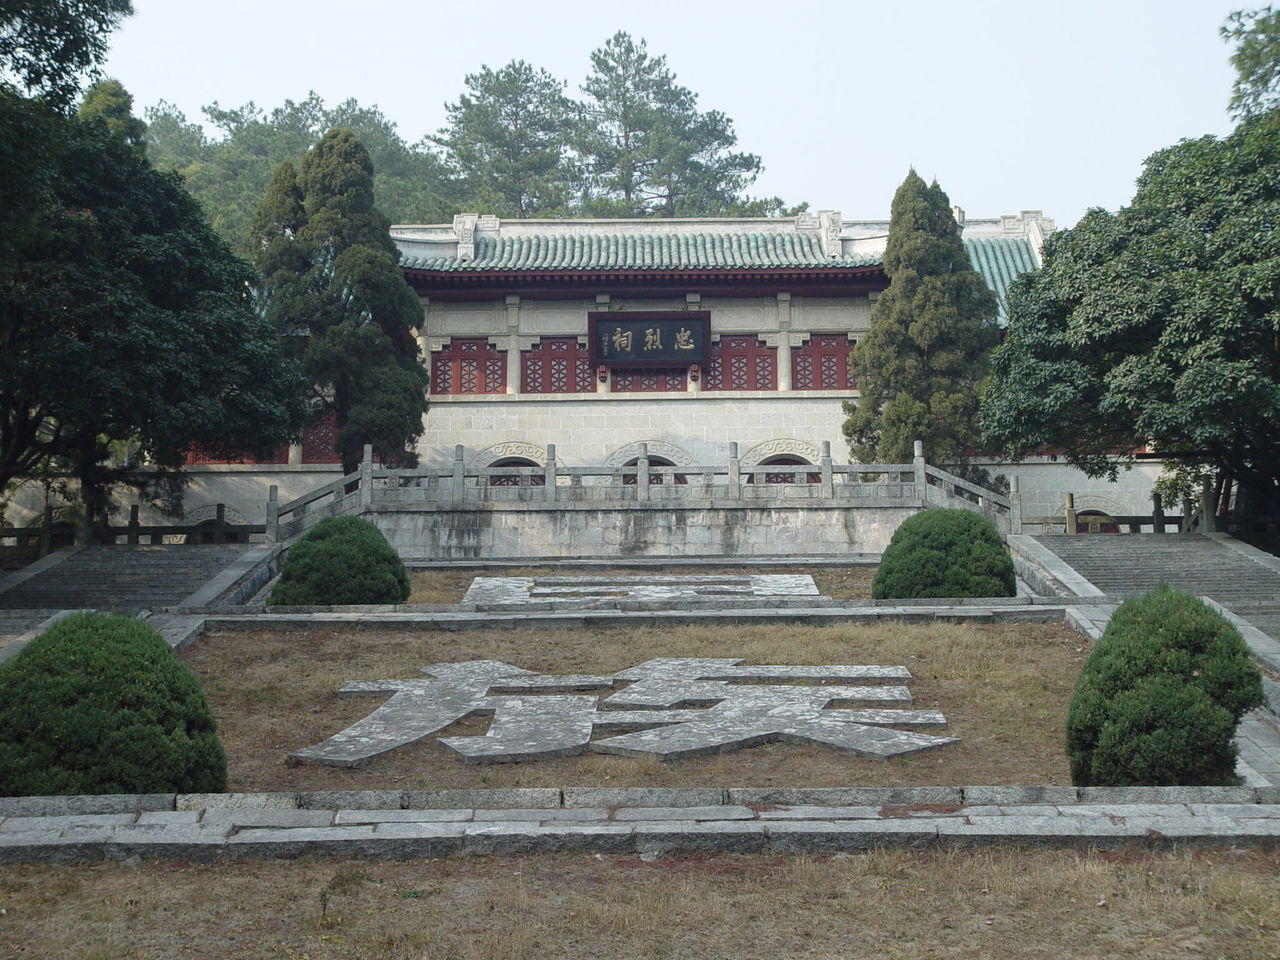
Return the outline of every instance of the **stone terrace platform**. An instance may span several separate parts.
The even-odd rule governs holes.
[[[434,856],[523,854],[561,850],[649,855],[691,851],[799,853],[857,850],[878,846],[960,847],[1009,842],[1060,847],[1275,845],[1280,841],[1280,787],[1108,788],[975,786],[923,788],[731,789],[555,788],[537,789],[21,798],[0,800],[0,863],[117,860],[138,856],[198,861],[314,855],[397,859]]]

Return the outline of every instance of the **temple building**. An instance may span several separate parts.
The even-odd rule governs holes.
[[[430,366],[432,402],[420,451],[424,462],[449,459],[458,443],[481,465],[540,464],[550,443],[565,463],[622,465],[637,457],[642,442],[652,462],[679,465],[720,462],[730,441],[737,441],[744,465],[816,463],[823,441],[844,461],[841,402],[858,394],[849,372],[848,354],[870,326],[872,304],[888,284],[881,263],[889,222],[843,220],[838,212],[826,210],[790,218],[517,221],[463,214],[447,225],[394,227],[405,277],[423,302],[425,319],[419,342]],[[964,222],[964,242],[975,266],[1000,295],[1016,275],[1038,266],[1043,238],[1054,226],[1036,210],[1015,216]]]

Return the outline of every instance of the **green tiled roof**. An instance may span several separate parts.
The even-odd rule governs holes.
[[[877,265],[882,259],[878,256],[828,258],[823,252],[820,239],[814,234],[782,234],[740,233],[722,234],[695,233],[678,234],[542,235],[506,238],[481,237],[476,241],[473,259],[401,257],[402,268],[451,272],[534,270],[623,270],[821,268],[851,268]]]
[[[987,238],[966,240],[964,244],[970,260],[999,299],[999,320],[1002,324],[1007,321],[1005,299],[1010,283],[1020,275],[1038,267],[1031,241],[1024,238]]]

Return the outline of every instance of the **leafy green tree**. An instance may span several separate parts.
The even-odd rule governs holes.
[[[0,81],[18,83],[29,95],[42,97],[57,108],[67,106],[77,96],[80,76],[93,70],[106,56],[108,34],[123,18],[133,13],[130,0],[0,0]]]
[[[435,140],[445,148],[447,161],[453,166],[475,208],[506,217],[527,218],[563,213],[570,200],[574,175],[568,154],[572,137],[571,105],[563,94],[564,82],[517,59],[495,72],[486,66],[465,78],[467,90],[456,103],[446,105],[450,123]]]
[[[638,43],[621,31],[591,54],[593,70],[581,88],[588,98],[581,108],[578,147],[590,183],[585,212],[608,215],[676,217],[719,214],[744,199],[743,193],[763,169],[758,155],[732,152],[737,140],[731,119],[719,111],[699,112],[696,94],[677,83],[663,56],[650,56],[643,38]]]
[[[412,330],[421,322],[421,307],[398,270],[398,252],[389,235],[389,221],[374,206],[373,166],[370,157],[352,131],[334,127],[306,155],[297,174],[289,163],[278,166],[254,219],[252,234],[261,276],[260,309],[282,335],[293,340],[312,388],[313,400],[335,410],[338,428],[337,446],[348,473],[358,465],[364,444],[371,444],[382,463],[416,463],[413,447],[423,428],[427,379]]]
[[[842,428],[853,457],[860,462],[908,462],[912,457],[913,441],[922,439],[928,460],[955,465],[976,439],[979,386],[987,372],[989,353],[997,338],[995,297],[969,262],[948,198],[936,182],[928,186],[913,169],[894,194],[884,265],[890,283],[873,307],[870,333],[855,349],[851,363],[861,397],[843,405],[847,418]]]
[[[37,227],[15,241],[6,262],[0,306],[0,489],[50,463],[61,465],[75,478],[89,518],[104,515],[113,485],[131,484],[154,496],[175,492],[179,484],[182,453],[193,444],[224,451],[268,451],[298,429],[304,412],[301,381],[295,367],[283,361],[273,329],[254,311],[250,293],[251,271],[209,228],[196,204],[173,175],[155,171],[136,149],[102,123],[45,117],[53,136],[47,182],[50,201],[39,213]]]
[[[440,222],[461,208],[453,199],[455,189],[442,161],[427,144],[408,145],[399,134],[395,125],[375,107],[366,108],[349,99],[330,109],[314,91],[301,101],[288,101],[267,113],[251,102],[235,108],[223,108],[216,102],[204,108],[205,119],[218,131],[212,139],[176,107],[163,101],[146,111],[150,154],[157,164],[181,173],[190,192],[199,199],[219,233],[247,256],[257,255],[249,239],[256,208],[277,166],[285,160],[295,164],[331,127],[350,128],[366,147],[376,167],[375,187],[387,211],[397,222]]]
[[[114,79],[104,79],[94,83],[87,91],[79,106],[77,113],[81,120],[101,119],[112,133],[122,138],[134,148],[145,153],[146,147],[146,124],[132,114],[133,98],[119,81]]]
[[[1275,107],[1280,86],[1280,14],[1269,5],[1261,9],[1233,12],[1220,32],[1224,40],[1238,44],[1230,60],[1237,74],[1229,107],[1231,114],[1238,119],[1269,111]]]
[[[1280,230],[1280,127],[1270,115],[1245,120],[1231,135],[1184,141],[1149,157],[1132,202],[1115,214],[1092,209],[1074,229],[1055,234],[1046,245],[1044,269],[1017,282],[1008,299],[1010,322],[1005,344],[995,354],[993,379],[984,399],[983,423],[986,439],[1016,457],[1043,445],[1065,450],[1067,460],[1091,475],[1114,477],[1132,450],[1150,441],[1167,458],[1208,465],[1232,475],[1255,505],[1268,510],[1280,504]]]

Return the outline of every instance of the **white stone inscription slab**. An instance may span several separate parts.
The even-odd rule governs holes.
[[[690,575],[535,577],[475,577],[463,598],[464,603],[487,604],[522,604],[550,600],[582,600],[616,598],[656,601],[752,597],[757,598],[811,596],[821,596],[811,575],[762,574],[758,575]]]
[[[364,766],[374,757],[424,738],[470,715],[494,718],[485,736],[439,738],[439,742],[470,763],[514,762],[579,754],[586,751],[633,756],[652,755],[668,760],[780,741],[821,743],[862,756],[884,758],[957,743],[957,739],[891,728],[945,727],[946,721],[939,711],[913,710],[883,704],[910,704],[912,697],[905,684],[874,684],[871,680],[910,680],[910,673],[902,666],[744,666],[739,658],[658,658],[609,676],[541,675],[493,659],[423,666],[428,678],[349,682],[340,689],[341,695],[391,694],[373,713],[327,740],[291,754],[295,759],[337,766]],[[595,731],[629,731],[594,740]],[[608,691],[626,685],[602,698],[586,691]]]

